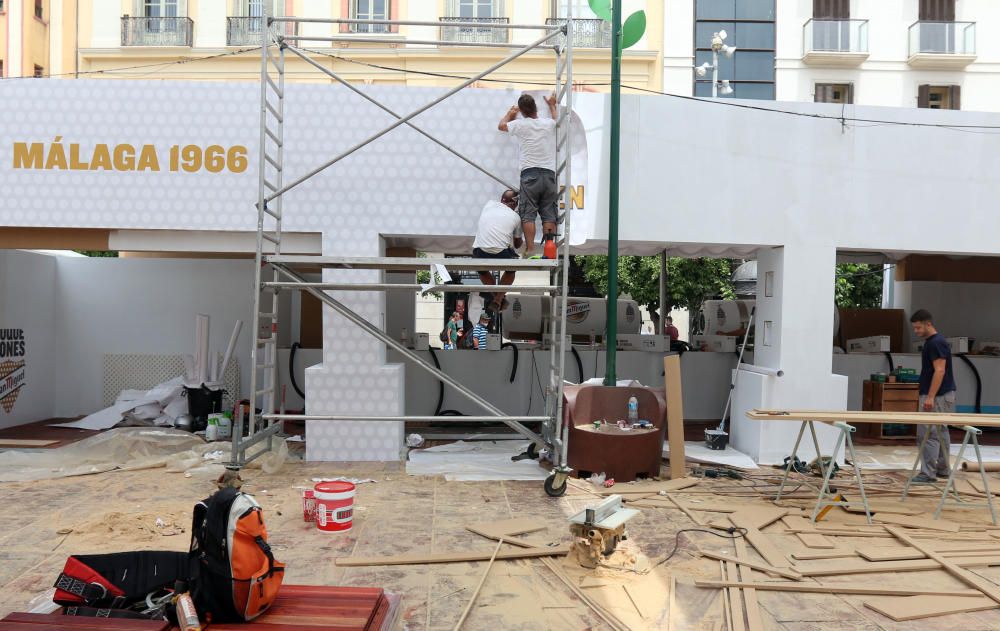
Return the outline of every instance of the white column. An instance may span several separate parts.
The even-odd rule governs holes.
[[[746,411],[756,408],[845,410],[847,405],[847,377],[832,374],[833,299],[836,250],[832,245],[796,244],[758,251],[758,291],[755,317],[754,364],[784,370],[784,376],[777,377],[741,372],[734,397],[731,428],[733,445],[762,464],[779,464],[790,454],[799,425],[786,421],[759,422],[746,419]],[[836,430],[817,427],[823,450],[832,448]],[[800,446],[799,459],[814,458],[815,452],[810,442]]]

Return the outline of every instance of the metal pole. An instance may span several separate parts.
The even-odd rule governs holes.
[[[438,104],[453,96],[465,88],[514,60],[522,56],[560,34],[560,30],[547,34],[526,47],[511,54],[482,72],[470,78],[444,94],[393,123],[371,136],[343,152],[331,160],[305,174],[267,197],[264,201],[269,201],[290,190],[374,141]]]
[[[612,16],[612,43],[610,135],[609,225],[608,236],[608,277],[606,342],[607,344],[605,386],[614,386],[616,382],[617,307],[618,297],[618,230],[620,151],[621,69],[621,43],[622,15],[621,0],[617,0],[613,3]]]
[[[659,297],[659,335],[663,337],[666,333],[665,328],[665,321],[667,314],[667,252],[665,249],[660,255]]]
[[[514,49],[522,48],[522,44],[474,42],[459,42],[447,40],[423,40],[403,38],[382,38],[374,39],[369,37],[349,36],[317,36],[305,35],[303,36],[287,36],[282,38],[282,42],[292,41],[344,42],[349,43],[373,43],[379,45],[393,44],[398,45],[423,45],[445,47],[451,46],[460,47],[501,48]]]
[[[401,116],[332,71],[324,67],[307,55],[301,50],[292,46],[287,46],[288,50],[297,55],[309,64],[340,83],[363,98],[399,120]],[[487,170],[472,160],[412,123],[406,125],[411,128],[500,184],[515,191],[519,188]]]
[[[311,287],[305,287],[304,289],[368,333],[399,353],[436,378],[454,389],[492,414],[497,416],[497,420],[503,422],[519,433],[541,445],[545,444],[540,436],[516,422],[508,420],[504,412],[450,376],[427,363],[412,351],[335,299],[327,293]],[[279,264],[272,263],[273,267],[293,280],[303,281],[303,278],[291,270]]]
[[[561,447],[558,451],[558,464],[563,473],[568,469],[569,427],[564,418],[563,404],[565,377],[565,357],[568,343],[572,348],[572,338],[567,335],[569,257],[572,208],[572,131],[574,96],[573,91],[573,54],[575,42],[575,24],[573,18],[572,2],[568,6],[566,29],[566,56],[565,60],[566,78],[566,133],[564,149],[565,153],[564,222],[564,233],[562,257],[559,326],[560,336],[559,377],[556,394],[555,421],[554,426],[557,432],[561,429]]]
[[[715,98],[718,96],[718,54],[713,45],[713,61],[712,84],[712,97]]]
[[[755,310],[755,306],[751,311],[741,347],[739,352],[737,365],[733,374],[730,391],[720,420],[719,431],[725,431],[726,419],[729,414],[735,389],[737,384],[742,364],[742,360],[747,343],[750,330],[753,325]]]
[[[375,25],[454,27],[461,27],[506,30],[534,30],[561,31],[561,25],[555,24],[516,24],[481,22],[467,22],[399,20],[386,20],[374,19],[370,20],[358,19],[330,18],[309,18],[289,16],[272,17],[271,22],[342,24]],[[378,42],[384,41],[379,38],[373,38],[369,41]]]

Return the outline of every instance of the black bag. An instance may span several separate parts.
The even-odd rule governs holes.
[[[193,519],[190,555],[190,575],[191,595],[198,613],[213,622],[242,622],[252,620],[267,610],[275,599],[283,577],[284,565],[276,561],[267,542],[267,536],[260,507],[252,497],[231,487],[219,491],[195,506]]]
[[[449,328],[446,326],[439,335],[440,341],[444,343],[449,343]]]

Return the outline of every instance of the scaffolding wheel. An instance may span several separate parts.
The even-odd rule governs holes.
[[[555,472],[545,479],[544,485],[545,493],[551,497],[559,497],[565,495],[568,485],[568,474],[566,473]]]

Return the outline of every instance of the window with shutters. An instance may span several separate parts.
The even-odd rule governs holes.
[[[841,84],[821,83],[815,85],[814,102],[825,103],[853,104],[853,84]]]
[[[918,107],[929,109],[941,109],[960,110],[960,86],[944,86],[922,85],[918,89]]]

